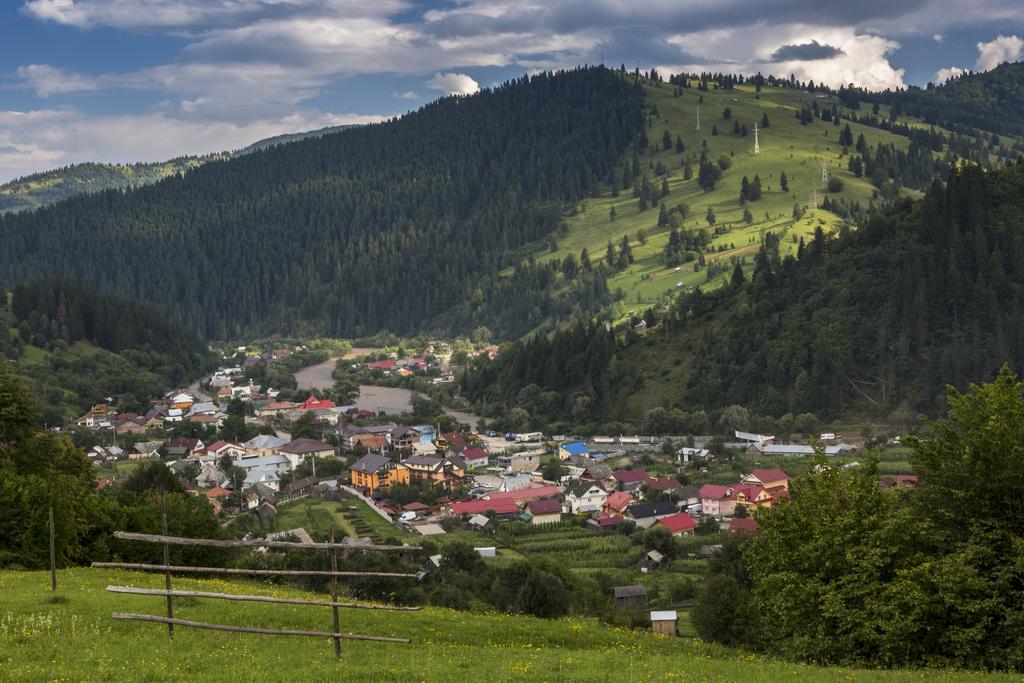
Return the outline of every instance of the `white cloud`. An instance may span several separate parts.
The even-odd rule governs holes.
[[[1000,35],[991,41],[978,43],[979,56],[976,64],[978,69],[982,71],[987,71],[992,69],[1004,62],[1011,62],[1019,60],[1024,52],[1024,40],[1015,35],[1011,36]]]
[[[477,92],[480,88],[479,84],[472,78],[466,74],[456,73],[437,73],[425,84],[431,89],[443,91],[449,94],[462,95],[468,95]]]
[[[136,115],[89,116],[72,109],[43,109],[30,111],[0,111],[0,182],[57,166],[87,161],[108,162],[160,161],[183,155],[206,153],[240,148],[266,137],[336,125],[372,123],[388,117],[375,115],[343,114],[306,110],[275,119],[258,120],[242,124],[225,121],[191,120],[176,118],[161,112]]]
[[[933,35],[933,40],[938,43],[943,43],[944,39],[944,38],[943,34],[937,33]]]
[[[396,98],[408,100],[416,100],[421,99],[417,93],[413,91],[407,91],[403,92],[397,91],[393,91],[392,96]]]
[[[951,78],[959,76],[967,72],[965,69],[956,66],[952,66],[947,68],[941,68],[935,73],[934,80],[935,84],[942,84]]]

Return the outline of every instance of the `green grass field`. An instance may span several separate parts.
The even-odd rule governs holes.
[[[799,238],[810,236],[818,225],[828,233],[837,229],[842,221],[830,212],[812,209],[795,224],[792,217],[793,204],[811,207],[815,189],[819,203],[826,197],[821,168],[825,163],[830,176],[842,180],[843,192],[832,196],[869,205],[874,188],[866,178],[857,178],[847,168],[838,137],[847,121],[838,126],[818,120],[805,126],[793,117],[802,105],[817,101],[820,107],[830,108],[834,99],[788,89],[764,87],[759,99],[753,87],[741,86],[732,91],[686,89],[681,97],[673,97],[673,85],[644,86],[648,101],[658,107],[658,118],[646,131],[655,154],[641,154],[641,167],[659,187],[662,180],[649,168],[660,162],[668,169],[669,194],[661,200],[670,208],[684,201],[690,210],[681,230],[708,229],[705,217],[709,206],[717,216],[716,226],[727,226],[728,232],[714,239],[705,258],[709,262],[736,257],[749,266],[765,232],[772,231],[781,237],[784,253],[795,252]],[[592,260],[603,259],[609,239],[617,246],[628,233],[636,262],[608,281],[611,291],[621,288],[625,296],[622,311],[637,310],[682,287],[717,287],[732,270],[708,284],[706,269],[694,272],[694,262],[681,265],[678,270],[666,267],[663,255],[670,228],[657,226],[658,207],[639,212],[638,201],[627,188],[614,198],[608,190],[579,204],[577,215],[569,219],[569,233],[558,241],[557,251],[538,253],[538,260],[561,259],[587,248]],[[733,161],[713,192],[703,193],[695,178],[683,180],[682,161],[692,156],[695,175],[702,142],[706,140],[712,162],[725,154]],[[763,197],[749,205],[754,222],[747,226],[739,200],[741,178],[761,176]],[[908,139],[860,124],[849,124],[855,141],[860,133],[873,148],[878,142],[891,143],[902,149],[908,148]],[[687,149],[681,154],[660,148],[665,130],[674,138],[681,137]],[[760,131],[760,155],[753,155],[753,128],[767,114],[770,126]],[[748,127],[747,137],[733,133],[734,120]],[[778,183],[782,171],[787,174],[789,190],[783,193]],[[646,245],[636,240],[639,229],[646,233]],[[730,121],[721,117],[726,106],[733,112]],[[698,106],[702,131],[695,130]],[[609,216],[612,206],[618,215],[613,222]],[[719,135],[712,135],[712,126],[718,126]]]
[[[772,682],[781,680],[848,681],[976,680],[1001,677],[945,671],[873,671],[797,665],[717,647],[685,638],[670,638],[641,631],[611,628],[588,619],[568,618],[548,621],[514,615],[468,613],[435,608],[405,613],[342,609],[341,631],[412,638],[411,645],[343,641],[343,659],[335,661],[330,642],[324,639],[222,633],[178,627],[172,641],[163,625],[111,620],[112,611],[160,615],[163,610],[162,598],[110,594],[103,589],[108,585],[161,588],[162,576],[97,569],[71,569],[58,572],[58,593],[51,594],[47,572],[0,572],[0,681],[238,681],[325,680],[372,681],[527,680],[531,681],[688,680]],[[240,603],[194,598],[177,606],[177,618],[225,624],[330,631],[330,610],[320,607]],[[289,589],[253,583],[175,578],[176,588],[281,596],[314,597]]]

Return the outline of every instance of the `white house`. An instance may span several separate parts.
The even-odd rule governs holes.
[[[598,482],[579,480],[569,485],[564,498],[570,513],[577,514],[601,511],[608,497],[607,493]]]

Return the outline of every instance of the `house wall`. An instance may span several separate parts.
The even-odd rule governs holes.
[[[557,523],[561,521],[561,513],[550,513],[552,514],[537,515],[532,517],[531,524],[536,525],[540,525],[553,523]]]

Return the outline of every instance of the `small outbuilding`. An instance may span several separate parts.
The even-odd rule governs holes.
[[[676,610],[668,610],[666,611],[651,611],[650,616],[652,628],[652,632],[665,634],[673,637],[677,636],[677,623],[678,619]]]
[[[639,609],[646,607],[647,601],[647,595],[646,588],[642,585],[628,585],[626,586],[618,586],[613,588],[614,604],[615,609],[620,611],[624,610]]]

